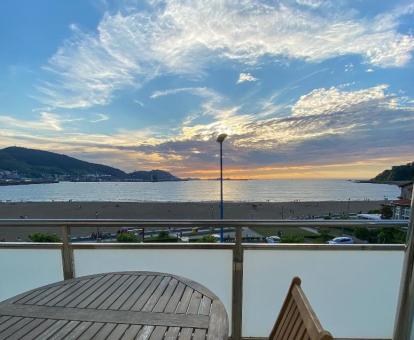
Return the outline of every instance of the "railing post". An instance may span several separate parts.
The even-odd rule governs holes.
[[[242,313],[243,285],[243,257],[242,234],[242,227],[235,227],[235,245],[233,251],[233,282],[232,305],[232,340],[237,340],[241,339],[242,333]]]
[[[399,297],[395,322],[394,333],[393,340],[410,340],[414,334],[413,324],[414,312],[414,236],[414,189],[411,200],[411,206],[410,219],[408,227],[408,234],[401,279]]]
[[[73,254],[73,250],[70,245],[70,227],[68,226],[62,226],[62,258],[63,272],[64,280],[74,279],[74,267]]]

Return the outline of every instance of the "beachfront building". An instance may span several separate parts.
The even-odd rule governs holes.
[[[413,189],[413,182],[410,182],[399,185],[401,192],[400,199],[407,200],[411,200]]]
[[[413,182],[408,182],[400,185],[401,192],[400,199],[398,200],[391,201],[389,205],[391,206],[393,213],[393,219],[402,220],[408,220],[410,216],[410,210],[411,200],[413,188]]]
[[[393,219],[402,220],[408,220],[410,216],[410,208],[411,200],[403,199],[399,199],[401,200],[396,200],[391,202],[391,206],[393,210]]]

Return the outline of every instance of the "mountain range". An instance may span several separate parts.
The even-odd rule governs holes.
[[[65,155],[47,151],[18,147],[8,147],[0,150],[0,172],[5,171],[17,173],[20,176],[32,178],[48,178],[52,177],[73,180],[83,180],[87,179],[91,180],[126,181],[148,181],[152,182],[163,181],[179,181],[179,178],[166,171],[161,170],[139,171],[128,173],[116,168],[104,165],[87,162]]]

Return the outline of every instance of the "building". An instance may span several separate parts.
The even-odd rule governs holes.
[[[391,202],[391,206],[393,210],[393,219],[404,220],[408,220],[410,216],[410,210],[411,200],[403,199],[399,199],[401,200],[396,200]]]
[[[399,185],[399,186],[401,189],[401,194],[400,198],[403,199],[407,200],[411,200],[413,189],[413,182],[410,182]]]
[[[410,212],[411,200],[413,188],[413,182],[408,182],[398,186],[401,188],[401,194],[399,198],[401,198],[399,200],[395,200],[390,202],[390,206],[392,207],[393,213],[393,219],[404,220],[408,220],[410,216]]]

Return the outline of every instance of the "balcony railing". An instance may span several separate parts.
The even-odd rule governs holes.
[[[225,305],[231,319],[231,334],[233,339],[266,337],[278,313],[292,277],[299,276],[303,279],[303,287],[323,325],[337,337],[391,338],[393,334],[409,334],[412,317],[412,283],[409,279],[413,268],[413,239],[410,227],[407,244],[395,245],[364,244],[344,245],[312,244],[262,244],[242,243],[242,227],[269,227],[282,226],[286,228],[313,227],[327,228],[350,227],[385,228],[399,227],[406,228],[409,221],[326,220],[322,221],[306,220],[134,220],[128,219],[106,220],[63,220],[9,219],[0,221],[0,227],[23,227],[36,229],[41,226],[59,228],[62,236],[62,243],[0,242],[0,268],[2,275],[0,282],[0,300],[39,286],[64,279],[104,272],[132,270],[147,270],[168,272],[188,277],[202,283],[218,295]],[[222,244],[200,243],[81,243],[69,241],[72,227],[80,228],[91,227],[143,227],[148,228],[171,227],[235,227],[235,242]]]

